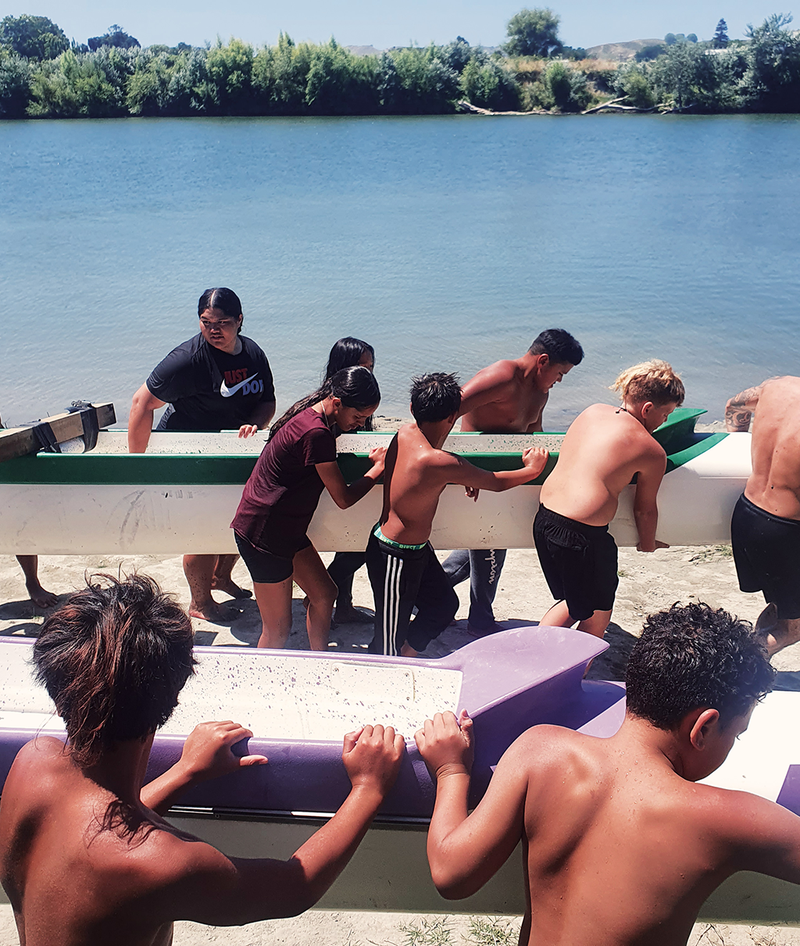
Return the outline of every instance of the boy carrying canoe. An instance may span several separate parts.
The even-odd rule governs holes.
[[[740,870],[754,871],[800,884],[800,818],[774,802],[746,793],[697,784],[723,763],[737,736],[746,729],[754,706],[771,687],[774,675],[761,640],[743,623],[705,605],[693,604],[651,615],[633,649],[627,671],[627,711],[622,726],[612,738],[597,738],[555,726],[534,726],[513,743],[500,760],[484,798],[470,815],[467,806],[472,754],[472,723],[466,715],[438,714],[415,735],[419,750],[437,781],[437,798],[426,845],[432,877],[439,892],[448,899],[461,899],[474,893],[499,869],[522,838],[529,902],[519,943],[564,946],[674,946],[686,943],[701,905],[722,882]]]
[[[611,386],[623,396],[620,408],[598,403],[584,410],[569,427],[555,467],[542,486],[539,509],[534,520],[534,539],[542,570],[556,602],[539,621],[544,625],[573,627],[602,638],[610,620],[617,586],[617,547],[607,528],[616,513],[620,492],[636,477],[634,515],[639,537],[638,551],[651,552],[666,545],[655,538],[658,515],[656,496],[666,468],[666,452],[651,435],[684,400],[684,386],[667,362],[652,360],[625,370]]]
[[[62,944],[70,946],[168,946],[172,941],[172,923],[178,918],[221,927],[299,914],[316,903],[349,861],[397,774],[404,748],[403,739],[390,728],[368,726],[344,737],[343,761],[353,787],[336,815],[286,860],[233,858],[168,824],[162,817],[181,791],[203,780],[267,761],[263,756],[235,755],[231,748],[253,734],[233,721],[200,724],[187,739],[179,762],[160,777],[142,786],[155,731],[168,719],[193,668],[191,622],[186,614],[143,575],[120,582],[108,576],[94,576],[88,587],[47,619],[33,649],[36,669],[66,725],[68,741],[41,735],[20,749],[6,781],[0,806],[0,879],[12,905],[22,945]]]
[[[731,525],[732,546],[740,588],[744,592],[762,591],[767,604],[755,626],[765,637],[769,653],[773,654],[800,640],[800,377],[785,376],[768,380],[731,398],[726,405],[726,430],[747,432],[754,414],[751,448],[752,472],[734,510]]]
[[[472,496],[482,489],[499,492],[535,479],[545,466],[549,454],[543,448],[529,448],[522,454],[522,469],[494,473],[480,469],[459,456],[440,449],[459,415],[462,389],[453,374],[433,373],[414,379],[411,390],[411,412],[415,421],[402,426],[391,442],[385,457],[383,508],[381,519],[372,531],[367,548],[367,565],[375,602],[375,632],[370,652],[414,657],[453,620],[459,604],[457,596],[428,539],[440,496],[447,484],[465,485]],[[411,621],[412,610],[416,605],[417,616]]]

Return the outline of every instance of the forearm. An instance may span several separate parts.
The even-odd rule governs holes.
[[[504,491],[517,486],[532,482],[538,474],[536,474],[527,467],[520,468],[522,469],[501,471],[494,473],[494,484],[482,488],[497,492]]]
[[[146,451],[151,433],[154,415],[154,410],[140,407],[134,404],[131,409],[128,425],[128,453],[142,453]]]
[[[375,474],[371,469],[368,473],[353,482],[346,487],[344,499],[346,504],[341,508],[348,508],[353,505],[361,499],[372,489],[381,473]]]
[[[192,772],[185,766],[181,760],[160,776],[142,787],[140,797],[143,804],[160,815],[164,815],[175,802],[179,796],[197,781]]]
[[[656,534],[658,519],[658,510],[653,508],[641,509],[634,508],[634,517],[637,529],[639,539],[637,547],[640,551],[650,552],[656,550]]]
[[[439,892],[449,899],[460,899],[478,888],[472,886],[465,892],[471,873],[468,867],[468,850],[464,850],[458,836],[458,831],[468,818],[468,797],[470,778],[468,771],[461,768],[438,777],[436,800],[427,840],[427,853],[432,879]]]
[[[349,861],[366,833],[383,799],[383,795],[377,788],[363,785],[353,787],[348,797],[330,821],[319,830],[294,853],[292,860],[301,866],[302,880],[296,891],[299,901],[294,907],[293,912],[300,912],[313,906],[331,886]]]

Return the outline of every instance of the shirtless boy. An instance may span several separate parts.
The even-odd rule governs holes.
[[[746,729],[754,704],[770,689],[774,674],[761,642],[746,625],[705,605],[676,606],[650,617],[631,654],[627,675],[627,713],[619,732],[605,740],[554,726],[536,726],[519,737],[501,758],[481,804],[468,816],[467,802],[472,754],[472,727],[469,717],[437,714],[415,737],[421,754],[437,781],[437,797],[428,837],[428,858],[435,887],[448,899],[461,899],[477,891],[502,865],[522,838],[529,897],[519,943],[557,946],[675,946],[686,943],[700,907],[713,890],[735,872],[749,869],[800,884],[800,819],[786,809],[754,795],[695,784],[721,766],[737,736]]]
[[[756,623],[758,631],[764,634],[770,655],[800,640],[800,378],[787,376],[767,380],[757,387],[747,389],[728,401],[726,408],[726,428],[730,431],[747,431],[753,418],[751,450],[752,472],[734,510],[731,525],[732,546],[741,591],[749,592],[762,591],[768,605]]]
[[[543,431],[542,416],[551,390],[583,357],[582,346],[564,329],[550,329],[539,334],[525,355],[517,359],[499,361],[478,372],[462,389],[461,430],[491,433],[529,433]],[[470,578],[470,604],[468,627],[474,634],[485,635],[497,629],[493,611],[493,604],[507,550],[496,549],[455,550],[442,565],[454,585]]]
[[[684,386],[667,362],[652,360],[625,370],[611,387],[621,392],[622,404],[619,408],[597,403],[581,413],[568,430],[555,467],[542,486],[539,509],[534,521],[534,538],[541,566],[550,589],[557,601],[539,621],[544,625],[571,627],[577,623],[578,629],[602,638],[610,620],[617,584],[617,547],[607,528],[616,513],[620,493],[637,474],[634,508],[639,551],[650,552],[667,545],[656,540],[657,493],[666,468],[666,452],[651,435],[684,400]]]
[[[522,469],[495,473],[477,468],[462,458],[441,449],[458,416],[461,404],[461,388],[452,374],[436,373],[414,379],[411,390],[411,411],[415,422],[402,426],[388,448],[385,460],[383,512],[380,521],[371,534],[367,548],[367,564],[375,602],[375,634],[370,648],[371,652],[414,657],[451,622],[458,608],[458,599],[428,540],[441,493],[447,484],[461,484],[473,490],[483,489],[498,492],[531,481],[543,470],[549,454],[540,447],[524,451]],[[411,621],[412,610],[416,605],[418,615]]]
[[[12,905],[22,945],[61,944],[65,946],[168,946],[175,918],[223,926],[300,913],[314,904],[334,881],[355,850],[396,775],[405,744],[392,728],[368,727],[345,736],[343,760],[353,787],[338,813],[287,860],[229,858],[204,842],[174,828],[161,818],[181,790],[204,779],[268,761],[262,756],[234,756],[232,746],[253,734],[232,721],[201,724],[187,740],[180,761],[161,777],[142,787],[155,730],[168,719],[193,668],[191,621],[148,577],[136,576],[122,582],[96,575],[89,586],[47,619],[33,650],[38,678],[46,687],[66,725],[69,742],[41,735],[21,749],[6,780],[0,805],[0,879]]]

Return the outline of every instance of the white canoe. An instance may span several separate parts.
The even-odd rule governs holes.
[[[242,487],[266,439],[262,434],[243,442],[233,434],[153,434],[147,455],[127,455],[124,431],[100,431],[97,447],[90,453],[74,455],[41,454],[0,462],[0,554],[144,554],[219,553],[236,551],[229,525],[238,504]],[[671,460],[659,494],[659,539],[671,545],[705,545],[729,542],[730,514],[750,472],[750,438],[748,434],[694,433],[695,418],[703,412],[680,408],[658,432]],[[499,494],[482,492],[476,503],[465,497],[463,487],[447,486],[440,502],[430,539],[441,550],[456,548],[527,548],[532,546],[532,521],[539,503],[540,481]],[[309,535],[319,551],[364,550],[370,527],[380,518],[381,488],[376,488],[350,510],[339,510],[325,492],[310,527]],[[455,434],[444,445],[477,463],[497,469],[519,466],[521,450],[533,444],[547,446],[555,461],[562,434],[505,435]],[[366,467],[368,449],[375,443],[387,444],[392,434],[343,434],[337,445],[345,475],[356,476]],[[623,491],[611,531],[620,546],[636,545],[632,486]]]

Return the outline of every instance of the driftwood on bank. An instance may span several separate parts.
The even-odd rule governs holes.
[[[491,116],[525,116],[539,114],[537,115],[549,114],[541,109],[537,109],[529,111],[495,111],[476,106],[466,100],[459,100],[455,105],[460,111],[471,114]]]
[[[644,108],[619,104],[625,100],[628,96],[622,96],[620,98],[606,102],[584,111],[581,114],[585,115],[597,113],[603,110],[612,110],[639,113],[651,113],[657,110],[658,106],[653,106],[648,108]]]

